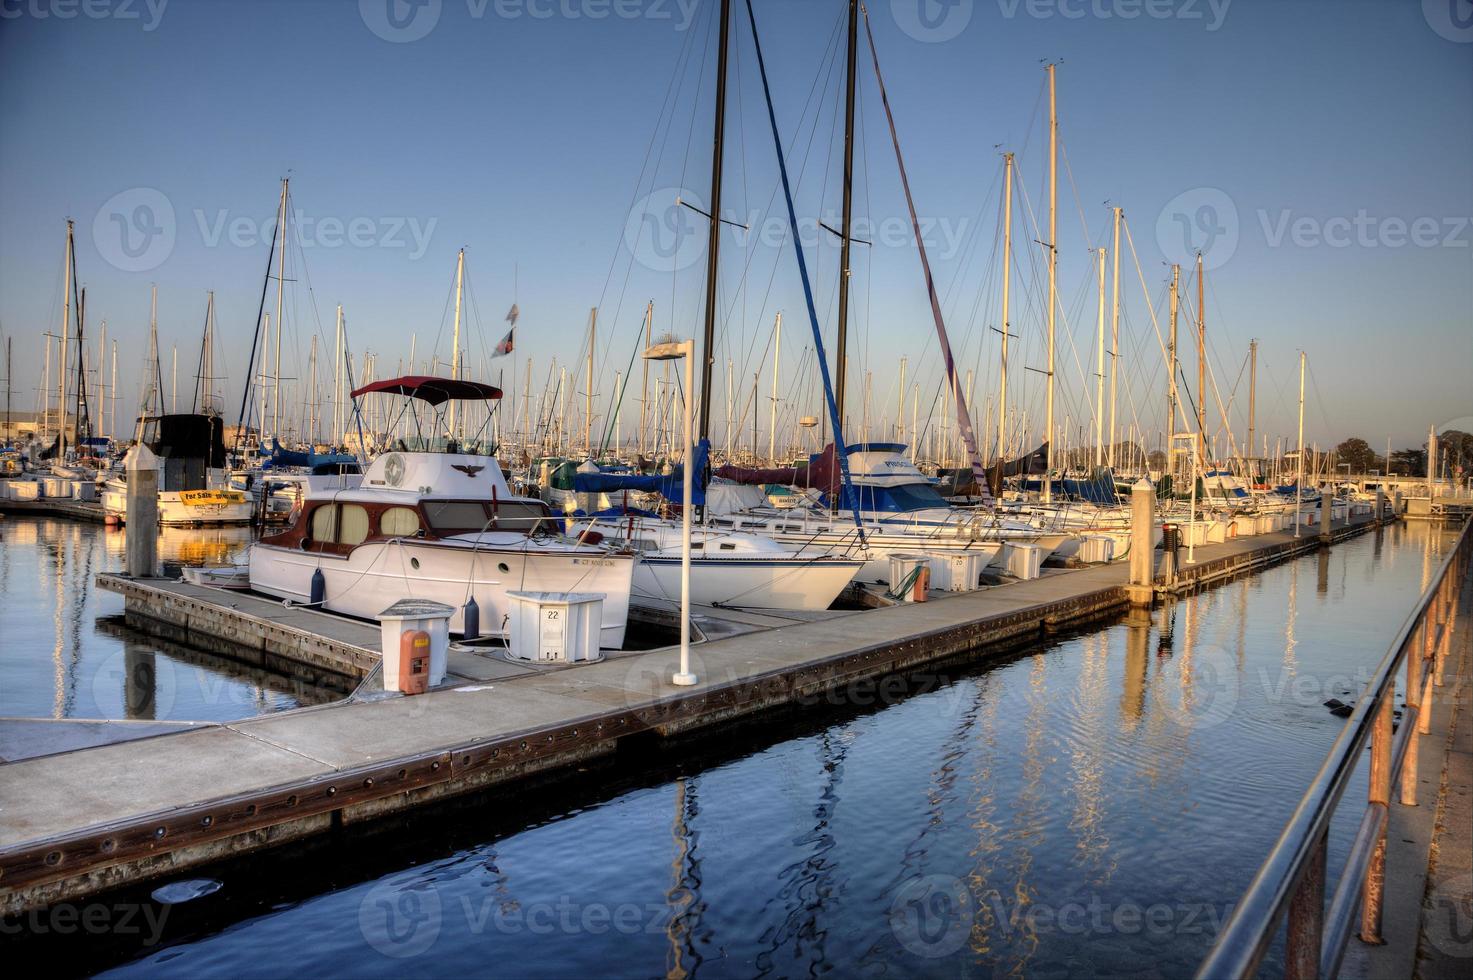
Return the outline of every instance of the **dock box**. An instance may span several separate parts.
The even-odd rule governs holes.
[[[1102,563],[1111,561],[1114,556],[1114,539],[1106,535],[1086,535],[1081,538],[1080,546],[1077,557],[1081,561],[1087,563]]]
[[[506,594],[510,604],[508,657],[521,661],[539,663],[572,663],[595,662],[604,658],[599,643],[604,593],[519,592],[511,591]]]
[[[1022,580],[1030,580],[1038,578],[1041,573],[1042,562],[1046,556],[1046,550],[1042,545],[1009,542],[1004,544],[1002,555],[1004,568],[1007,574]]]
[[[924,554],[896,553],[888,556],[890,591],[904,602],[915,602],[915,594],[913,574],[916,568],[921,567],[931,569],[932,580],[931,587],[937,587],[934,580],[935,575],[930,556]]]

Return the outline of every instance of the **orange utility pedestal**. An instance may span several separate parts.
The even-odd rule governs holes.
[[[400,692],[407,695],[423,694],[428,688],[431,652],[431,639],[428,632],[423,630],[409,630],[401,634],[398,686]]]

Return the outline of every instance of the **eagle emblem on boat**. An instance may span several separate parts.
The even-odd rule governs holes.
[[[484,465],[464,464],[452,464],[452,469],[459,471],[470,477],[474,477],[486,467]]]

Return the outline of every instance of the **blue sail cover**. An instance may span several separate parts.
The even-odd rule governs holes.
[[[306,468],[315,475],[334,471],[336,467],[357,463],[357,458],[350,454],[322,454],[297,452],[283,449],[274,437],[272,441],[271,461],[273,468],[290,466]]]
[[[652,476],[623,473],[577,473],[573,482],[573,491],[581,493],[612,493],[628,490],[657,493],[673,503],[683,503],[683,466],[676,466],[670,475]],[[710,448],[709,440],[703,439],[694,448],[692,455],[694,463],[692,501],[696,506],[705,506],[705,494],[701,477],[707,466]]]
[[[1053,494],[1073,500],[1083,501],[1103,505],[1111,505],[1119,502],[1112,470],[1100,469],[1091,479],[1067,478],[1056,478],[1051,481]],[[1043,479],[1039,478],[1026,478],[1023,482],[1023,489],[1031,491],[1042,491]]]

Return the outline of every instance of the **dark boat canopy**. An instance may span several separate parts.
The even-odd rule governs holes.
[[[351,397],[356,398],[365,394],[379,392],[395,394],[422,400],[432,405],[438,405],[450,400],[493,400],[502,398],[502,391],[494,386],[474,381],[449,379],[427,376],[409,375],[370,383],[351,392]]]

